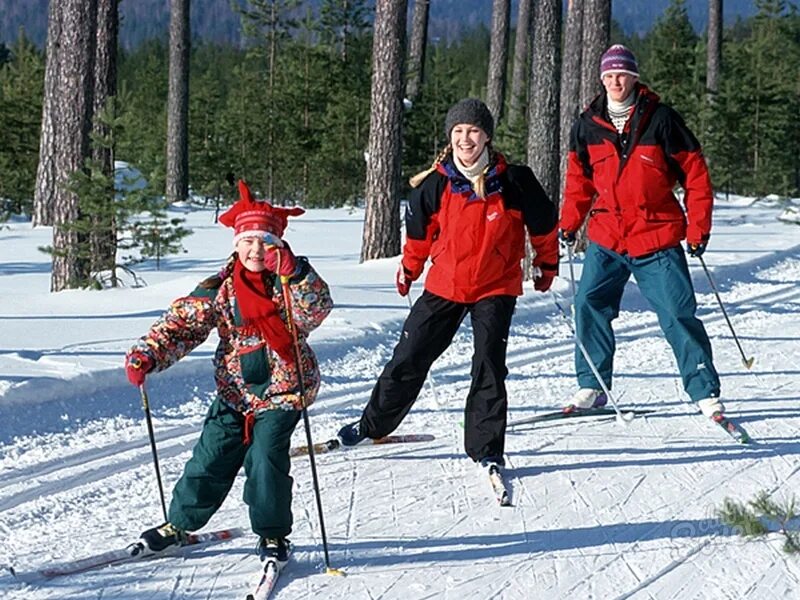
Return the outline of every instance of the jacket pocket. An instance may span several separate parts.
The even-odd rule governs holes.
[[[669,173],[669,166],[664,156],[663,152],[659,147],[653,146],[642,146],[634,150],[634,159],[638,161],[641,166],[648,168],[653,169],[662,174]]]
[[[685,215],[676,201],[674,208],[666,209],[662,208],[657,210],[649,209],[645,209],[645,215],[648,222],[657,223],[681,223],[685,222]]]

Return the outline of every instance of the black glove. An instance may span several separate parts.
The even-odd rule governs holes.
[[[708,243],[702,242],[698,244],[687,243],[687,252],[690,256],[698,258],[702,256],[706,249]]]
[[[575,245],[576,239],[576,232],[568,231],[562,229],[559,232],[559,238],[561,242],[569,246]]]

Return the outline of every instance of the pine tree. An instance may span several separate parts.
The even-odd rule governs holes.
[[[787,3],[782,0],[755,0],[759,12],[754,19],[752,35],[745,43],[745,52],[750,58],[747,81],[750,85],[752,116],[750,127],[752,178],[752,191],[760,195],[775,192],[787,196],[794,194],[798,188],[797,174],[800,146],[796,115],[800,109],[800,95],[797,88],[797,65],[800,60],[800,41],[798,37],[797,16],[786,13]]]
[[[182,244],[182,240],[193,232],[182,226],[186,219],[178,217],[170,217],[168,213],[170,205],[166,200],[159,197],[151,196],[145,214],[131,226],[132,246],[138,248],[140,256],[139,260],[154,259],[156,270],[160,269],[162,259],[168,255],[186,251]]]
[[[318,141],[315,155],[310,158],[309,168],[314,172],[308,183],[310,199],[314,205],[331,206],[363,200],[366,169],[363,152],[368,143],[370,109],[371,31],[366,4],[363,0],[343,2],[332,0],[329,4],[346,4],[347,10],[327,11],[320,23],[322,44],[320,49],[328,55],[318,66],[323,72],[312,79],[313,88],[324,97],[320,98],[319,115],[314,117],[314,136]],[[340,32],[348,31],[347,54],[340,51],[343,43]]]
[[[503,116],[506,82],[506,70],[508,54],[508,45],[510,26],[510,0],[493,0],[490,50],[487,81],[487,105],[494,118],[496,126],[500,124]]]
[[[7,62],[11,61],[11,52],[3,42],[0,42],[0,68]]]
[[[800,515],[797,510],[797,503],[794,497],[788,499],[781,503],[775,500],[765,491],[761,491],[755,498],[745,504],[726,498],[721,508],[716,511],[723,523],[735,529],[740,535],[750,538],[762,537],[775,530],[784,536],[783,550],[790,554],[800,554],[800,532],[797,527],[797,519]]]
[[[797,77],[791,66],[800,64],[799,17],[787,12],[785,2],[774,0],[758,0],[759,13],[748,25],[726,33],[730,40],[725,45],[721,86],[710,117],[714,125],[708,136],[707,149],[713,182],[726,191],[750,195],[777,193],[787,196],[795,195],[800,187],[800,130],[796,124],[796,115],[800,107],[800,98],[796,86]]]
[[[517,127],[520,121],[524,120],[524,108],[527,104],[528,79],[530,60],[530,52],[532,33],[532,0],[519,0],[517,19],[517,25],[514,38],[514,44],[513,63],[508,123],[511,128]]]
[[[51,273],[51,292],[83,286],[89,275],[89,262],[81,250],[83,241],[80,232],[69,225],[82,216],[78,198],[68,185],[71,177],[85,166],[85,159],[89,156],[93,101],[95,45],[97,6],[94,0],[66,0],[60,2],[62,27],[55,59],[59,65],[53,73],[48,70],[47,76],[56,75],[55,87],[45,86],[46,92],[54,95],[47,104],[52,111],[55,135],[53,139],[54,177],[51,194],[53,213],[53,257]]]
[[[169,79],[167,122],[166,169],[166,196],[170,202],[185,200],[188,194],[189,167],[188,148],[189,78],[190,52],[191,45],[190,36],[190,0],[170,0]]]
[[[662,17],[658,19],[648,38],[648,50],[647,57],[640,68],[642,78],[661,98],[663,102],[672,106],[681,113],[689,126],[695,131],[700,131],[699,114],[702,105],[704,85],[699,76],[699,69],[702,61],[698,60],[699,50],[699,38],[695,33],[689,20],[684,0],[673,0]]]
[[[114,112],[117,87],[117,54],[119,21],[118,16],[118,0],[97,0],[97,22],[95,47],[93,105],[92,118],[93,136],[111,139],[108,145],[93,144],[92,157],[102,170],[106,177],[113,180],[114,172],[114,141],[100,114],[111,106]],[[96,271],[111,267],[116,261],[116,236],[113,219],[99,221],[101,215],[95,215],[98,221],[93,229],[90,242],[92,246],[91,270]],[[106,201],[113,204],[113,194],[109,194]]]
[[[559,196],[559,104],[560,89],[562,9],[560,0],[541,0],[536,4],[534,20],[535,33],[530,89],[528,151],[528,162],[548,195],[556,201]]]
[[[277,99],[280,56],[286,44],[297,27],[297,22],[292,16],[299,3],[298,0],[247,0],[245,8],[236,8],[242,16],[243,30],[248,37],[260,43],[254,52],[262,56],[265,84],[260,91],[264,99],[265,111],[252,117],[261,119],[266,135],[266,143],[260,147],[264,153],[262,158],[265,168],[265,178],[261,181],[266,197],[274,202],[276,191],[276,179],[282,176],[277,166],[282,150],[282,141],[277,131],[280,122],[279,117],[282,108]]]
[[[73,236],[79,241],[68,250],[68,257],[91,266],[86,276],[74,282],[73,287],[101,289],[120,286],[119,270],[124,269],[136,277],[126,266],[115,261],[97,260],[95,239],[113,236],[111,246],[122,251],[135,250],[139,252],[122,260],[133,262],[155,257],[157,269],[163,256],[183,250],[179,240],[191,233],[180,225],[185,221],[180,218],[168,218],[166,212],[168,205],[161,194],[164,183],[163,175],[151,177],[146,187],[138,187],[136,182],[124,182],[123,189],[115,190],[115,177],[108,174],[102,161],[89,157],[82,168],[73,172],[67,185],[68,192],[77,197],[81,209],[78,218],[61,225],[66,235]],[[96,115],[100,126],[92,135],[93,156],[114,147],[116,137],[129,126],[128,118],[119,108],[120,98],[110,97],[105,108]],[[40,249],[52,255],[54,259],[65,257],[65,251],[51,246]]]
[[[565,57],[575,57],[571,60],[565,59],[562,63],[560,86],[559,117],[560,128],[559,133],[559,190],[563,190],[565,185],[570,132],[573,124],[583,108],[580,104],[581,68],[581,46],[583,34],[583,8],[581,0],[568,0],[566,11],[563,48]]]
[[[611,14],[611,0],[582,0],[583,13],[582,18],[581,70],[581,82],[579,104],[582,107],[586,106],[597,94],[603,91],[599,75],[600,58],[609,45]]]
[[[7,53],[0,61],[0,129],[3,133],[0,137],[0,220],[5,220],[9,214],[31,214],[38,156],[42,106],[41,101],[44,73],[44,57],[21,32],[18,41],[9,49],[3,48]]]
[[[367,151],[366,208],[362,240],[361,261],[398,255],[400,251],[400,226],[399,203],[403,108],[404,51],[406,0],[377,0],[375,17],[370,112],[369,143]]]
[[[165,171],[166,111],[168,84],[168,57],[166,45],[163,40],[153,40],[144,44],[134,52],[121,54],[119,65],[119,93],[126,96],[124,107],[130,125],[120,132],[117,138],[116,157],[135,166],[143,173],[158,171]]]
[[[231,92],[240,89],[235,78],[235,70],[244,57],[244,52],[230,47],[213,44],[199,44],[192,50],[191,67],[194,83],[191,89],[189,104],[189,167],[193,191],[207,198],[214,198],[217,205],[223,204],[227,193],[226,173],[233,170],[234,158],[234,143],[231,131],[227,130],[226,108]]]
[[[414,4],[411,35],[410,40],[407,67],[406,98],[412,101],[416,100],[420,92],[424,75],[427,45],[428,23],[430,4],[430,0],[415,0]]]

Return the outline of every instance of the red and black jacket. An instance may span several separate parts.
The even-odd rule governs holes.
[[[432,263],[425,282],[425,290],[454,302],[471,303],[490,296],[522,294],[522,274],[521,261],[524,257],[526,228],[535,252],[534,265],[555,275],[558,265],[557,210],[528,166],[508,165],[503,155],[495,154],[495,162],[486,174],[485,197],[480,199],[475,193],[470,182],[458,171],[449,156],[412,192],[405,215],[406,237],[402,262],[414,280],[420,276],[429,257]]]
[[[591,241],[618,253],[638,257],[678,245],[683,238],[693,245],[707,241],[710,235],[713,197],[709,174],[699,143],[677,112],[659,101],[659,97],[639,82],[634,92],[637,96],[633,112],[621,135],[606,117],[606,94],[599,95],[577,120],[571,131],[566,183],[560,226],[565,231],[577,231],[589,213],[588,237]],[[677,182],[684,188],[685,213],[673,191]]]

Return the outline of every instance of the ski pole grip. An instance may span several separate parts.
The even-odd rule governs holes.
[[[135,356],[130,359],[129,363],[132,368],[137,369],[141,369],[143,364],[141,358],[137,357],[139,356]]]

